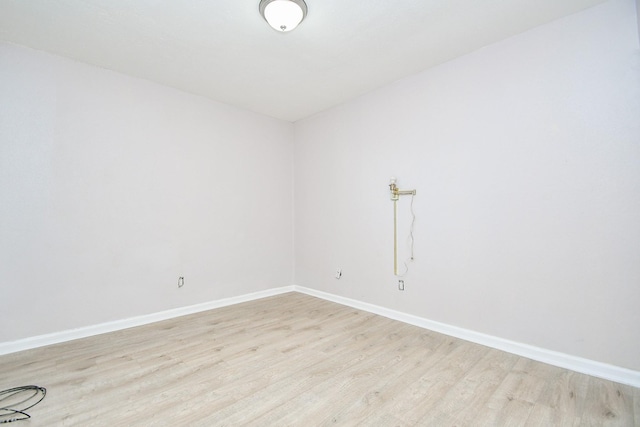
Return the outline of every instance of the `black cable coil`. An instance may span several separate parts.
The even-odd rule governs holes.
[[[28,385],[0,391],[0,423],[8,423],[27,419],[31,418],[29,414],[24,411],[31,408],[43,400],[46,394],[46,388],[33,385]]]

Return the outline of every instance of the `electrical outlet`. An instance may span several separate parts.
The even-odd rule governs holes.
[[[404,280],[398,280],[398,288],[400,291],[404,291]]]
[[[178,287],[181,288],[184,284],[184,276],[183,278],[182,276],[178,278]]]
[[[340,268],[336,270],[335,279],[339,280],[341,278],[342,274],[342,268],[341,270]]]

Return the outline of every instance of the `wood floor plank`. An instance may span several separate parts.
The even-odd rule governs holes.
[[[620,384],[605,380],[591,380],[587,397],[588,404],[581,415],[580,420],[581,425],[597,426],[604,425],[634,425],[633,400],[633,388]]]
[[[271,425],[280,420],[285,423],[295,424],[296,419],[303,413],[307,416],[318,421],[318,425],[332,425],[344,419],[364,417],[384,399],[381,390],[391,388],[393,382],[407,371],[416,367],[426,352],[425,337],[410,328],[399,328],[395,325],[390,335],[380,338],[384,340],[382,351],[372,348],[359,363],[342,370],[338,375],[334,375],[309,389],[304,393],[257,420],[264,425]],[[306,405],[305,403],[313,400],[322,401],[322,405]],[[404,334],[402,329],[408,329],[408,334]]]
[[[47,398],[28,411],[32,416],[29,426],[272,426],[421,426],[425,425],[462,426],[565,426],[590,425],[625,426],[640,425],[640,390],[561,369],[306,295],[289,293],[125,330],[0,357],[0,390],[33,383],[47,388]]]
[[[640,426],[640,388],[634,388],[633,392],[634,400],[634,407],[633,411],[634,417],[634,425],[636,426]]]
[[[395,327],[392,321],[382,318],[374,318],[371,325],[362,332],[351,337],[350,345],[346,344],[349,340],[344,340],[345,344],[332,350],[330,354],[313,357],[309,354],[304,355],[304,367],[297,366],[293,370],[289,364],[282,380],[272,383],[250,395],[249,399],[244,399],[236,404],[222,410],[219,414],[231,425],[252,420],[264,414],[267,408],[260,406],[260,402],[268,400],[277,395],[283,403],[304,393],[315,385],[337,379],[344,380],[346,372],[351,372],[360,368],[364,365],[370,354],[387,350],[388,343],[382,339],[384,334],[391,333]],[[248,405],[256,408],[250,419],[239,413],[238,409]]]
[[[464,377],[442,398],[450,403],[446,405],[441,405],[440,418],[450,420],[453,425],[474,425],[478,417],[484,410],[487,401],[507,376],[518,360],[518,356],[512,355],[496,350],[489,350],[483,359],[465,373]],[[428,415],[421,420],[422,425],[430,425],[432,418]]]
[[[537,370],[544,368],[543,364],[524,358],[519,358],[515,365],[488,400],[486,406],[487,410],[480,413],[477,419],[478,425],[499,425],[510,426],[523,425],[526,421],[536,402],[541,395],[545,382],[540,380],[541,376],[536,374]]]
[[[560,369],[557,369],[557,373],[555,378],[549,378],[540,398],[535,404],[527,421],[528,426],[571,425],[580,425],[580,416],[584,413],[590,377],[586,375]]]
[[[452,405],[451,401],[443,399],[464,377],[467,371],[477,364],[487,353],[490,349],[477,345],[462,345],[463,343],[453,340],[448,345],[456,347],[436,364],[432,366],[418,378],[408,384],[408,395],[404,395],[398,408],[400,412],[398,416],[406,422],[413,425],[418,425],[424,417],[436,416],[440,413],[448,412],[446,408]]]

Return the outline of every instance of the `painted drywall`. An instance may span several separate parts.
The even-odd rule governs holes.
[[[638,35],[640,41],[640,0],[636,0],[636,9],[637,19]]]
[[[295,284],[501,338],[630,369],[640,370],[640,61],[634,0],[615,0],[529,31],[422,73],[295,124]],[[414,200],[414,262],[408,264],[404,291],[399,291],[393,272],[393,210],[388,187],[390,175],[397,177],[399,188],[418,190]],[[399,245],[401,261],[410,256],[410,196],[404,196],[399,203]],[[338,268],[343,269],[340,280],[334,277]]]
[[[123,75],[10,44],[0,44],[0,273],[3,302],[0,342],[4,342],[221,299],[292,284],[293,125]],[[178,276],[185,276],[184,287],[177,288]]]

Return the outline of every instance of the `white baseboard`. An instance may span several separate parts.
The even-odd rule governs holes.
[[[640,372],[562,353],[496,337],[442,323],[348,298],[300,286],[294,286],[292,290],[302,293],[372,313],[454,337],[504,351],[555,366],[624,384],[640,388]]]
[[[125,319],[119,320],[68,330],[37,336],[10,342],[0,343],[0,355],[2,355],[83,338],[143,325],[218,308],[294,291],[293,286],[275,288],[243,295],[203,303]]]
[[[164,311],[105,323],[28,338],[10,342],[0,343],[0,355],[12,353],[134,327],[213,309],[250,301],[294,291],[341,304],[461,339],[490,347],[559,367],[640,388],[640,372],[541,348],[492,336],[423,318],[352,299],[296,285],[272,289]]]

